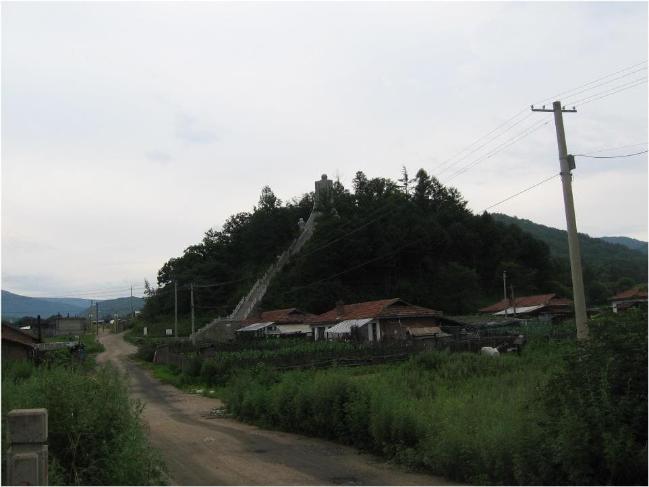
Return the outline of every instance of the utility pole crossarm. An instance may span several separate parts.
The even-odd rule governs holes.
[[[555,112],[554,108],[550,108],[546,109],[544,104],[541,108],[535,108],[534,105],[531,105],[531,111],[536,112]],[[576,113],[577,111],[575,107],[573,105],[572,109],[568,109],[567,110],[565,106],[562,106],[561,111],[565,113],[567,112],[570,113]]]

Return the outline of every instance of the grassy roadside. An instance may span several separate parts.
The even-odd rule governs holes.
[[[6,415],[11,409],[44,407],[48,409],[49,485],[161,485],[166,481],[165,468],[160,456],[149,444],[145,426],[141,420],[142,404],[129,398],[127,383],[117,370],[108,365],[96,366],[96,353],[103,351],[103,345],[97,342],[95,335],[81,337],[88,353],[82,361],[76,358],[66,349],[48,352],[45,359],[37,366],[28,361],[2,362],[2,447],[5,452],[8,446]],[[2,483],[6,484],[5,462],[2,463]]]
[[[262,426],[326,438],[380,454],[386,458],[461,482],[483,484],[647,484],[647,315],[630,312],[623,316],[606,316],[591,323],[592,338],[586,344],[534,335],[522,355],[491,357],[465,353],[424,352],[401,364],[280,372],[271,365],[273,354],[259,354],[260,362],[252,364],[246,360],[248,353],[223,353],[231,362],[222,378],[203,373],[206,362],[184,374],[173,367],[148,364],[156,377],[181,389],[223,399],[236,418]]]

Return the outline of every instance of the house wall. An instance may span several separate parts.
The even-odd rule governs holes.
[[[27,360],[31,359],[32,353],[31,347],[22,344],[7,340],[2,340],[2,359],[5,360],[17,361],[18,360]]]
[[[61,319],[57,321],[57,335],[72,333],[83,333],[86,327],[84,319]]]
[[[408,339],[407,328],[412,327],[421,328],[435,326],[440,326],[443,324],[435,317],[421,317],[418,318],[386,319],[380,319],[382,336],[384,341],[389,340],[404,340]]]

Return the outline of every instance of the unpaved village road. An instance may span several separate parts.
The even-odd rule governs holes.
[[[380,459],[331,442],[287,433],[265,430],[225,418],[208,419],[206,415],[210,410],[221,405],[221,401],[182,392],[172,386],[161,383],[128,358],[136,348],[123,340],[123,334],[104,334],[100,339],[107,349],[97,359],[99,363],[109,361],[129,376],[131,394],[145,402],[144,418],[149,427],[152,444],[161,451],[169,470],[173,485],[452,485],[443,478],[407,472],[398,467],[384,464]]]

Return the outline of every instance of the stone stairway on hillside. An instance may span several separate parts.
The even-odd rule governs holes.
[[[300,234],[291,244],[288,249],[281,254],[277,259],[255,283],[249,292],[239,302],[233,311],[227,319],[219,318],[212,321],[201,328],[194,333],[190,337],[193,342],[207,340],[217,337],[212,335],[216,332],[216,328],[231,321],[239,321],[244,320],[250,317],[265,295],[269,285],[272,280],[282,269],[289,261],[291,257],[300,251],[313,234],[315,229],[316,221],[320,213],[314,210],[311,213],[307,221],[302,228]],[[230,330],[221,330],[230,332]],[[235,331],[231,330],[231,334]],[[219,332],[218,335],[223,334]]]
[[[250,291],[240,301],[227,319],[221,318],[214,320],[195,332],[190,337],[194,342],[209,339],[217,327],[231,321],[239,321],[247,319],[253,314],[265,295],[272,279],[278,274],[294,255],[298,253],[314,233],[317,218],[321,215],[321,204],[326,198],[333,204],[332,183],[323,173],[321,180],[315,182],[315,198],[314,207],[306,223],[300,222],[301,230],[299,235],[289,246],[254,284]]]

